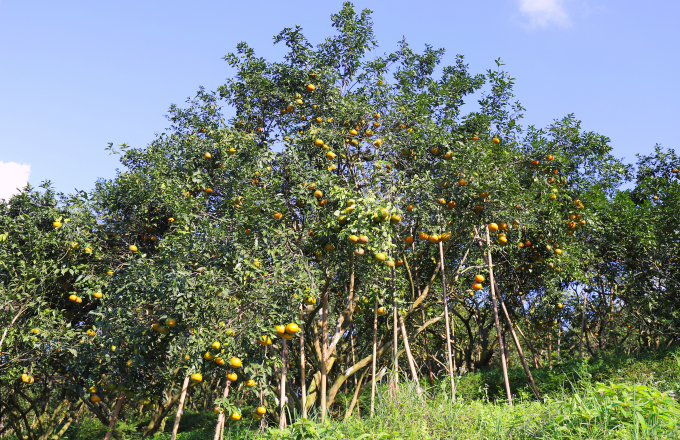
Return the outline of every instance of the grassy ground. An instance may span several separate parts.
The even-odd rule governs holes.
[[[240,422],[228,422],[225,438],[229,440],[260,439],[264,440],[341,439],[400,439],[404,440],[449,439],[639,439],[680,439],[680,351],[631,357],[618,355],[604,357],[595,361],[566,363],[535,372],[536,381],[546,399],[546,404],[539,404],[533,397],[521,369],[510,369],[515,404],[511,406],[500,398],[503,392],[501,372],[493,370],[471,373],[457,379],[457,401],[453,403],[445,380],[428,389],[426,396],[419,396],[413,384],[402,378],[398,396],[389,396],[384,387],[379,390],[375,418],[366,417],[370,403],[368,394],[361,399],[361,418],[354,416],[343,422],[344,406],[351,396],[341,396],[332,424],[325,426],[316,423],[317,419],[300,421],[282,432],[274,427],[263,433],[257,431],[258,425],[246,417]],[[186,413],[181,420],[178,440],[213,440],[216,415],[207,413]],[[98,426],[82,423],[69,431],[69,440],[87,440],[104,437]],[[154,440],[169,440],[169,433],[158,433]],[[175,421],[168,419],[166,431]]]

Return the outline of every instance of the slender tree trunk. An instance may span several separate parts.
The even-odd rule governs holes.
[[[344,417],[344,420],[348,420],[352,413],[355,406],[356,406],[358,415],[359,415],[359,407],[357,404],[358,398],[362,385],[363,381],[368,369],[365,369],[355,386],[356,386],[352,401],[349,408]]]
[[[418,374],[412,354],[409,347],[408,336],[406,332],[405,325],[402,317],[399,317],[401,333],[404,341],[404,345],[410,369],[418,394],[422,394],[422,389],[419,382],[419,378]]]
[[[280,395],[280,422],[279,426],[282,431],[286,426],[286,417],[285,413],[286,403],[286,374],[288,358],[287,340],[283,338],[282,345],[282,365],[281,372]]]
[[[212,440],[219,440],[221,436],[226,419],[226,415],[223,411],[218,415],[218,419],[215,432],[214,439]],[[231,381],[227,380],[225,387],[223,391],[223,398],[228,398]]]
[[[374,306],[373,340],[372,347],[372,355],[371,394],[371,402],[370,415],[372,419],[374,416],[375,403],[376,385],[376,366],[377,348],[378,308],[378,300],[376,295]]]
[[[561,328],[559,328],[559,322],[558,325],[558,331],[557,350],[557,362],[560,363],[561,361]]]
[[[173,427],[171,438],[171,440],[176,440],[178,428],[183,411],[184,403],[190,379],[190,375],[186,375],[184,379],[181,393],[176,414],[176,416]]]
[[[114,411],[111,417],[110,423],[104,440],[110,440],[121,408],[125,397],[124,392],[120,391]]]
[[[322,304],[322,348],[321,371],[321,422],[325,423],[326,416],[327,392],[327,365],[328,333],[328,290],[327,288],[323,295]]]
[[[551,326],[548,335],[548,361],[549,369],[552,370],[552,324]]]
[[[582,357],[582,346],[584,337],[585,329],[586,303],[587,305],[587,290],[584,288],[583,312],[582,317],[582,322],[580,339],[579,344],[579,357]]]
[[[455,378],[455,372],[453,367],[451,343],[450,332],[450,321],[448,307],[447,291],[445,273],[445,268],[443,246],[441,240],[439,243],[440,263],[442,283],[442,294],[445,319],[446,342],[447,356],[447,363],[449,371],[450,384],[452,400],[454,402],[456,401]]]
[[[512,399],[505,355],[505,350],[498,314],[497,300],[495,292],[495,281],[493,273],[490,239],[490,234],[487,227],[486,230],[486,240],[488,256],[488,266],[490,281],[490,287],[493,309],[494,320],[497,331],[497,335],[499,343],[499,351],[501,358],[501,363],[504,379],[506,393],[509,405],[512,406]]]

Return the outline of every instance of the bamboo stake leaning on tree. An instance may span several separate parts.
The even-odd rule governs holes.
[[[183,409],[188,387],[190,378],[190,375],[186,375],[183,382],[182,389],[179,401],[171,437],[171,440],[176,440],[178,428],[179,427],[180,419],[183,413]]]
[[[286,400],[286,376],[288,352],[287,345],[287,341],[284,337],[282,340],[282,366],[281,371],[280,394],[280,426],[279,426],[282,431],[286,426],[286,418],[285,414]]]
[[[583,289],[584,294],[582,319],[581,332],[579,343],[579,357],[582,358],[582,348],[585,330],[585,325],[586,319],[585,319],[587,299],[587,292],[588,286],[586,286]]]
[[[376,368],[377,346],[377,335],[378,307],[378,300],[376,295],[374,306],[374,314],[373,333],[372,354],[371,393],[371,400],[370,417],[373,418],[375,410],[375,402],[376,380]]]
[[[110,421],[109,427],[105,436],[105,440],[110,440],[121,408],[124,400],[125,396],[124,392],[120,391],[118,399],[113,414]]]
[[[532,389],[540,402],[544,402],[537,387],[531,372],[529,368],[519,340],[514,329],[514,324],[510,318],[502,296],[494,279],[493,281],[496,291],[499,292],[498,297],[501,307],[509,327],[514,344],[519,354],[522,365],[531,385]],[[491,260],[491,265],[493,264]]]
[[[219,440],[222,436],[226,419],[226,416],[223,410],[218,416],[218,419],[216,427],[215,435],[213,440]],[[227,379],[225,387],[223,391],[223,397],[224,399],[228,398],[231,381]]]
[[[361,390],[364,378],[368,371],[367,367],[363,372],[360,378],[356,384],[356,388],[349,408],[344,416],[344,420],[348,420],[352,413],[356,405],[357,408],[357,412],[360,418],[359,407],[357,404],[358,396]]]
[[[422,394],[422,389],[420,386],[418,373],[416,369],[415,364],[410,347],[407,334],[405,328],[403,317],[399,316],[398,318],[401,331],[402,338],[404,342],[404,349],[407,356],[408,361],[413,380],[414,380],[418,394]],[[395,312],[396,310],[396,291],[394,288],[394,281],[396,278],[396,272],[393,266],[391,270],[392,278],[393,290],[395,295],[394,300]]]
[[[304,333],[305,329],[304,323],[305,321],[303,312],[303,318],[301,324],[302,327],[300,333],[300,349],[301,389],[302,411],[302,417],[307,419],[307,400],[306,402],[307,394],[306,386],[305,367],[305,348]],[[304,311],[304,305],[303,308]]]
[[[535,394],[542,404],[543,400],[529,368],[519,340],[514,330],[515,326],[512,321],[507,310],[504,300],[497,283],[492,273],[493,263],[492,257],[489,251],[487,260],[487,264],[490,274],[490,283],[492,283],[495,290],[498,294],[498,300],[509,327],[514,344],[517,350],[524,370]],[[479,247],[483,252],[483,247],[480,239],[478,238],[477,241]],[[475,227],[475,232],[479,238],[478,232]],[[488,241],[488,229],[487,231],[487,243]],[[521,332],[521,328],[517,327],[520,332]]]
[[[444,256],[443,245],[441,241],[439,241],[440,261],[442,284],[442,294],[444,309],[447,352],[447,356],[451,390],[452,400],[455,404],[456,399],[455,386],[455,380],[454,378],[455,372],[453,368],[451,343],[450,332],[450,321],[448,309],[447,289],[446,285]]]
[[[392,277],[392,293],[393,299],[392,303],[393,309],[393,372],[390,383],[390,392],[392,392],[395,399],[395,403],[397,403],[398,374],[399,367],[398,362],[399,351],[398,348],[398,318],[396,293],[394,290],[394,274]]]
[[[490,236],[489,229],[486,227],[486,240],[488,256],[487,260],[490,280],[490,289],[492,301],[494,318],[499,344],[499,350],[501,358],[501,363],[504,379],[506,393],[509,405],[512,406],[512,399],[505,355],[505,350],[498,314],[497,300],[495,292],[495,281],[493,273],[493,269],[491,253]]]
[[[327,397],[327,363],[328,337],[328,298],[329,290],[328,288],[323,292],[322,307],[322,348],[321,371],[321,422],[325,424]]]

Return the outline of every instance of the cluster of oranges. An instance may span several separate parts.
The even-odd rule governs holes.
[[[289,340],[300,330],[298,325],[294,323],[290,323],[286,325],[276,325],[276,335],[284,339]]]

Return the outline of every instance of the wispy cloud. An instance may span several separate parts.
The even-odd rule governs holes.
[[[521,14],[529,19],[528,26],[534,28],[544,28],[552,26],[567,27],[571,24],[569,16],[564,9],[562,0],[519,0],[519,9]]]
[[[4,199],[8,200],[11,196],[19,192],[16,188],[22,188],[27,184],[30,173],[30,165],[24,165],[13,162],[3,163],[5,162],[0,161],[0,199]]]

